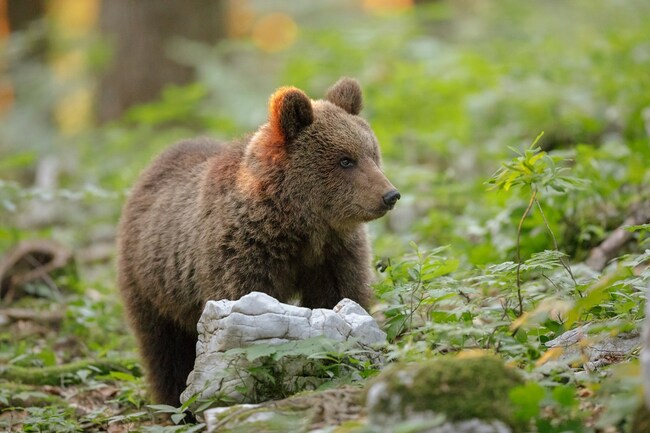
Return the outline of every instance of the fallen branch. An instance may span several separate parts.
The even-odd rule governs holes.
[[[115,240],[111,242],[106,242],[96,243],[77,251],[75,254],[75,259],[76,263],[85,264],[103,263],[110,262],[115,253]]]
[[[64,407],[68,405],[62,397],[46,392],[43,388],[10,382],[2,382],[0,386],[3,390],[11,391],[7,397],[6,403],[0,399],[0,408],[7,407],[15,408],[20,407],[38,407],[53,406]]]
[[[23,321],[31,321],[43,324],[54,326],[58,325],[64,319],[64,313],[61,311],[38,311],[29,309],[7,308],[0,310],[0,324],[4,322]]]
[[[599,245],[591,250],[586,261],[587,266],[598,272],[602,271],[610,260],[617,256],[619,251],[629,242],[633,239],[633,233],[623,229],[627,226],[638,225],[650,223],[650,201],[646,201],[637,205],[625,220],[621,226],[616,229]]]
[[[9,303],[14,296],[17,288],[27,283],[41,279],[54,289],[57,289],[50,277],[50,273],[67,265],[72,257],[71,250],[52,240],[40,239],[23,241],[0,258],[0,297]]]
[[[8,365],[0,366],[0,380],[3,380],[25,384],[40,385],[69,385],[79,383],[88,375],[78,375],[77,373],[82,370],[89,371],[91,376],[106,375],[113,371],[126,372],[140,377],[141,373],[138,360],[127,358],[125,359],[101,360],[84,360],[62,365],[47,367],[23,367],[12,365]]]

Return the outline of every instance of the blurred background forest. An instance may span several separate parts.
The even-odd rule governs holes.
[[[650,9],[644,2],[554,3],[423,2],[420,6],[408,1],[319,2],[313,3],[204,1],[199,4],[84,0],[3,1],[1,21],[3,74],[0,89],[0,124],[3,220],[0,245],[5,248],[27,234],[19,230],[44,229],[70,246],[81,247],[112,234],[124,193],[150,158],[178,139],[204,134],[227,140],[255,130],[266,119],[266,98],[280,85],[295,85],[317,99],[340,75],[355,76],[364,86],[367,116],[382,144],[387,170],[405,193],[399,209],[375,228],[389,235],[377,245],[382,255],[411,240],[429,245],[465,245],[476,237],[489,239],[482,251],[471,253],[470,261],[479,263],[504,257],[513,247],[512,236],[500,239],[500,225],[511,226],[508,216],[520,205],[485,192],[484,181],[515,148],[525,148],[543,130],[542,148],[557,150],[589,164],[580,165],[580,176],[593,180],[589,192],[553,197],[565,206],[551,206],[549,218],[569,253],[579,258],[602,239],[607,229],[618,226],[647,181],[650,77],[646,72],[650,61],[649,35],[643,24]],[[545,235],[530,246],[534,252],[550,245]]]
[[[153,156],[177,140],[203,134],[227,141],[253,131],[266,120],[268,96],[279,86],[294,85],[316,100],[341,76],[357,77],[364,89],[365,111],[382,147],[385,171],[403,195],[394,212],[370,225],[377,260],[394,269],[389,288],[383,275],[377,289],[391,339],[396,345],[405,335],[440,348],[441,340],[457,341],[447,328],[431,340],[431,321],[466,323],[455,332],[462,335],[481,313],[479,304],[444,319],[428,310],[415,325],[400,290],[431,300],[433,291],[447,290],[458,298],[459,285],[467,284],[502,307],[508,317],[484,332],[513,343],[507,355],[532,368],[543,353],[543,343],[589,316],[625,330],[639,328],[645,296],[640,290],[647,281],[648,220],[650,201],[650,3],[642,0],[563,1],[403,0],[314,1],[210,0],[0,0],[0,270],[2,303],[12,311],[38,311],[37,317],[17,318],[7,313],[0,322],[0,364],[32,368],[51,367],[86,358],[99,359],[136,354],[116,294],[113,260],[116,226],[123,201],[136,177]],[[129,376],[69,381],[93,386],[75,389],[75,398],[101,392],[80,411],[34,403],[57,392],[28,387],[0,389],[0,425],[37,431],[73,431],[105,428],[108,419],[147,404],[138,373]],[[518,297],[512,268],[490,266],[528,260],[543,251],[560,251],[565,255],[545,258],[544,269],[562,270],[563,262],[584,263],[598,246],[621,225],[639,225],[604,261],[587,280],[555,282],[554,296],[563,301],[563,310],[576,312],[568,322],[546,314],[534,323],[544,329],[531,336],[511,338],[507,327],[525,311],[537,311],[544,294]],[[600,276],[608,260],[628,254],[635,258],[592,304],[576,301]],[[414,288],[409,271],[395,264],[422,262],[421,251],[433,251],[438,272]],[[532,265],[523,280],[537,283],[551,275]],[[463,349],[470,339],[447,344],[444,351]],[[536,156],[524,153],[542,131]],[[538,192],[537,207],[528,212],[532,190]],[[38,273],[46,264],[59,260],[64,265]],[[468,282],[469,274],[493,279]],[[476,337],[471,344],[484,348],[486,340]],[[53,419],[68,427],[55,430]],[[634,411],[631,402],[621,418]]]

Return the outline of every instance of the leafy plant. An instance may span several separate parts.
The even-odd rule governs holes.
[[[341,342],[322,337],[314,337],[308,339],[274,345],[266,345],[260,344],[242,348],[228,350],[225,355],[231,359],[229,370],[243,378],[237,389],[248,401],[257,402],[287,397],[301,391],[313,389],[324,386],[329,387],[360,380],[377,373],[379,368],[377,356],[373,350],[360,348],[353,339]]]
[[[32,433],[50,432],[55,433],[63,433],[82,432],[83,430],[81,426],[71,415],[72,408],[45,407],[45,408],[31,407],[26,409],[27,413],[27,417],[22,422],[22,431]]]
[[[539,194],[550,189],[563,194],[578,188],[584,188],[588,182],[565,174],[568,168],[556,166],[558,162],[565,162],[558,157],[552,157],[538,147],[538,143],[542,136],[542,131],[524,153],[503,165],[492,177],[488,182],[493,188],[507,191],[512,187],[521,187],[530,194],[526,208],[517,226],[516,245],[517,279],[517,292],[520,317],[524,313],[521,289],[521,277],[520,273],[522,260],[520,251],[521,235],[523,225],[526,218],[535,204],[552,239],[555,250],[559,248],[556,238],[547,220],[539,199]],[[560,262],[576,285],[574,275],[562,256]]]

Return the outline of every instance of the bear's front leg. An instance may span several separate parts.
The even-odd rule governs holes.
[[[370,264],[370,252],[367,240],[364,232],[361,236],[355,237],[354,241],[338,247],[327,253],[323,263],[306,269],[302,269],[298,284],[302,300],[302,306],[309,308],[333,308],[342,298],[348,298],[358,303],[367,310],[372,298],[372,290],[370,286],[372,279]]]

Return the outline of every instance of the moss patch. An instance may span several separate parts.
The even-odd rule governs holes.
[[[508,396],[510,390],[524,382],[516,371],[505,366],[502,361],[494,357],[485,356],[476,358],[462,359],[447,357],[425,362],[393,365],[377,377],[368,387],[366,393],[368,410],[371,421],[382,424],[388,422],[431,416],[436,413],[443,413],[449,421],[457,421],[475,418],[486,420],[500,420],[517,431],[521,431],[523,426],[515,420],[513,408]]]

